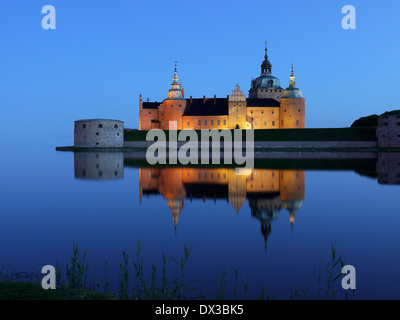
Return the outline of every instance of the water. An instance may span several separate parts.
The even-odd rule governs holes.
[[[2,193],[0,205],[0,240],[1,264],[17,271],[39,271],[43,265],[59,262],[64,268],[72,251],[72,242],[76,241],[82,249],[87,247],[90,267],[96,270],[97,277],[103,278],[104,259],[111,265],[114,286],[118,281],[119,265],[122,261],[122,250],[127,249],[133,261],[138,242],[142,241],[144,262],[149,273],[152,262],[162,268],[162,252],[175,259],[182,257],[185,243],[192,247],[186,271],[186,280],[202,279],[196,286],[209,295],[214,295],[216,276],[226,267],[228,274],[227,294],[232,295],[235,270],[239,272],[239,293],[244,291],[244,278],[248,284],[247,298],[256,298],[262,286],[268,294],[288,298],[292,289],[296,287],[316,289],[318,267],[330,259],[332,242],[336,244],[337,253],[356,268],[356,299],[400,299],[398,291],[400,263],[400,225],[398,172],[399,155],[362,155],[367,158],[351,161],[339,160],[301,161],[291,160],[266,162],[251,172],[236,172],[235,168],[137,167],[135,161],[118,154],[55,152],[53,141],[45,139],[33,147],[7,146],[7,152],[2,151]],[[172,275],[177,270],[170,259],[167,264]]]

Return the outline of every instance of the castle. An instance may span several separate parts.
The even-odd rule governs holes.
[[[261,75],[252,81],[247,99],[237,84],[231,96],[224,98],[205,98],[193,98],[185,99],[184,91],[179,81],[176,66],[172,84],[166,99],[161,102],[143,102],[141,94],[139,102],[139,130],[161,129],[169,130],[169,121],[176,121],[178,130],[193,129],[265,129],[288,128],[305,128],[305,100],[300,90],[295,85],[295,77],[293,73],[293,65],[288,89],[281,89],[280,80],[271,74],[272,66],[268,59],[267,48],[266,44],[264,60],[261,65]]]
[[[143,196],[162,195],[166,200],[171,212],[176,231],[178,219],[184,207],[185,200],[202,199],[204,202],[208,200],[214,201],[226,199],[232,206],[237,214],[248,199],[252,217],[260,221],[262,234],[264,239],[266,249],[268,236],[271,232],[271,223],[278,218],[283,208],[289,211],[289,220],[292,227],[295,221],[295,212],[301,209],[305,194],[305,175],[303,170],[258,169],[250,170],[245,169],[217,168],[175,167],[140,167],[139,172],[139,194],[141,203]],[[237,170],[242,170],[239,175]]]

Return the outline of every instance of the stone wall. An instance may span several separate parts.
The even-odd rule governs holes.
[[[381,115],[378,119],[378,127],[376,131],[376,135],[378,140],[378,147],[400,147],[400,115]]]
[[[74,136],[74,147],[93,148],[104,148],[111,147],[116,148],[124,146],[124,122],[117,120],[93,119],[87,120],[81,120],[75,121]]]

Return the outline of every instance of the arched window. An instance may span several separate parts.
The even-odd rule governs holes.
[[[116,128],[117,130],[118,126],[117,123],[116,125],[115,123],[114,128]]]
[[[84,124],[83,123],[82,128],[86,128],[86,124]]]
[[[104,125],[100,124],[99,123],[98,128],[103,128],[103,126]]]

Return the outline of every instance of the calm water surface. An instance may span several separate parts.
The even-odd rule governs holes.
[[[385,298],[399,299],[400,269],[400,224],[398,167],[400,156],[393,155],[347,164],[339,161],[333,162],[324,169],[314,163],[309,164],[293,160],[282,165],[268,165],[249,171],[237,171],[233,168],[139,167],[121,154],[55,152],[55,142],[45,139],[33,148],[7,144],[7,151],[2,151],[2,193],[0,205],[0,240],[1,264],[17,271],[39,271],[43,265],[54,264],[57,259],[64,267],[72,250],[72,242],[77,241],[81,248],[88,248],[89,263],[99,278],[103,277],[104,259],[110,264],[115,286],[118,281],[119,265],[122,261],[122,250],[127,249],[133,260],[139,240],[143,245],[143,258],[148,273],[152,263],[162,266],[162,253],[177,259],[182,256],[185,243],[193,245],[186,272],[186,280],[202,279],[196,287],[207,293],[214,294],[216,277],[226,266],[228,273],[227,294],[232,293],[235,270],[239,271],[239,291],[243,291],[244,278],[248,284],[248,298],[256,298],[262,286],[269,295],[288,298],[292,289],[297,287],[313,289],[317,287],[317,272],[320,265],[331,258],[331,243],[336,243],[337,253],[343,256],[347,264],[355,265],[357,273],[356,299]],[[176,267],[169,261],[170,273],[174,274]]]

